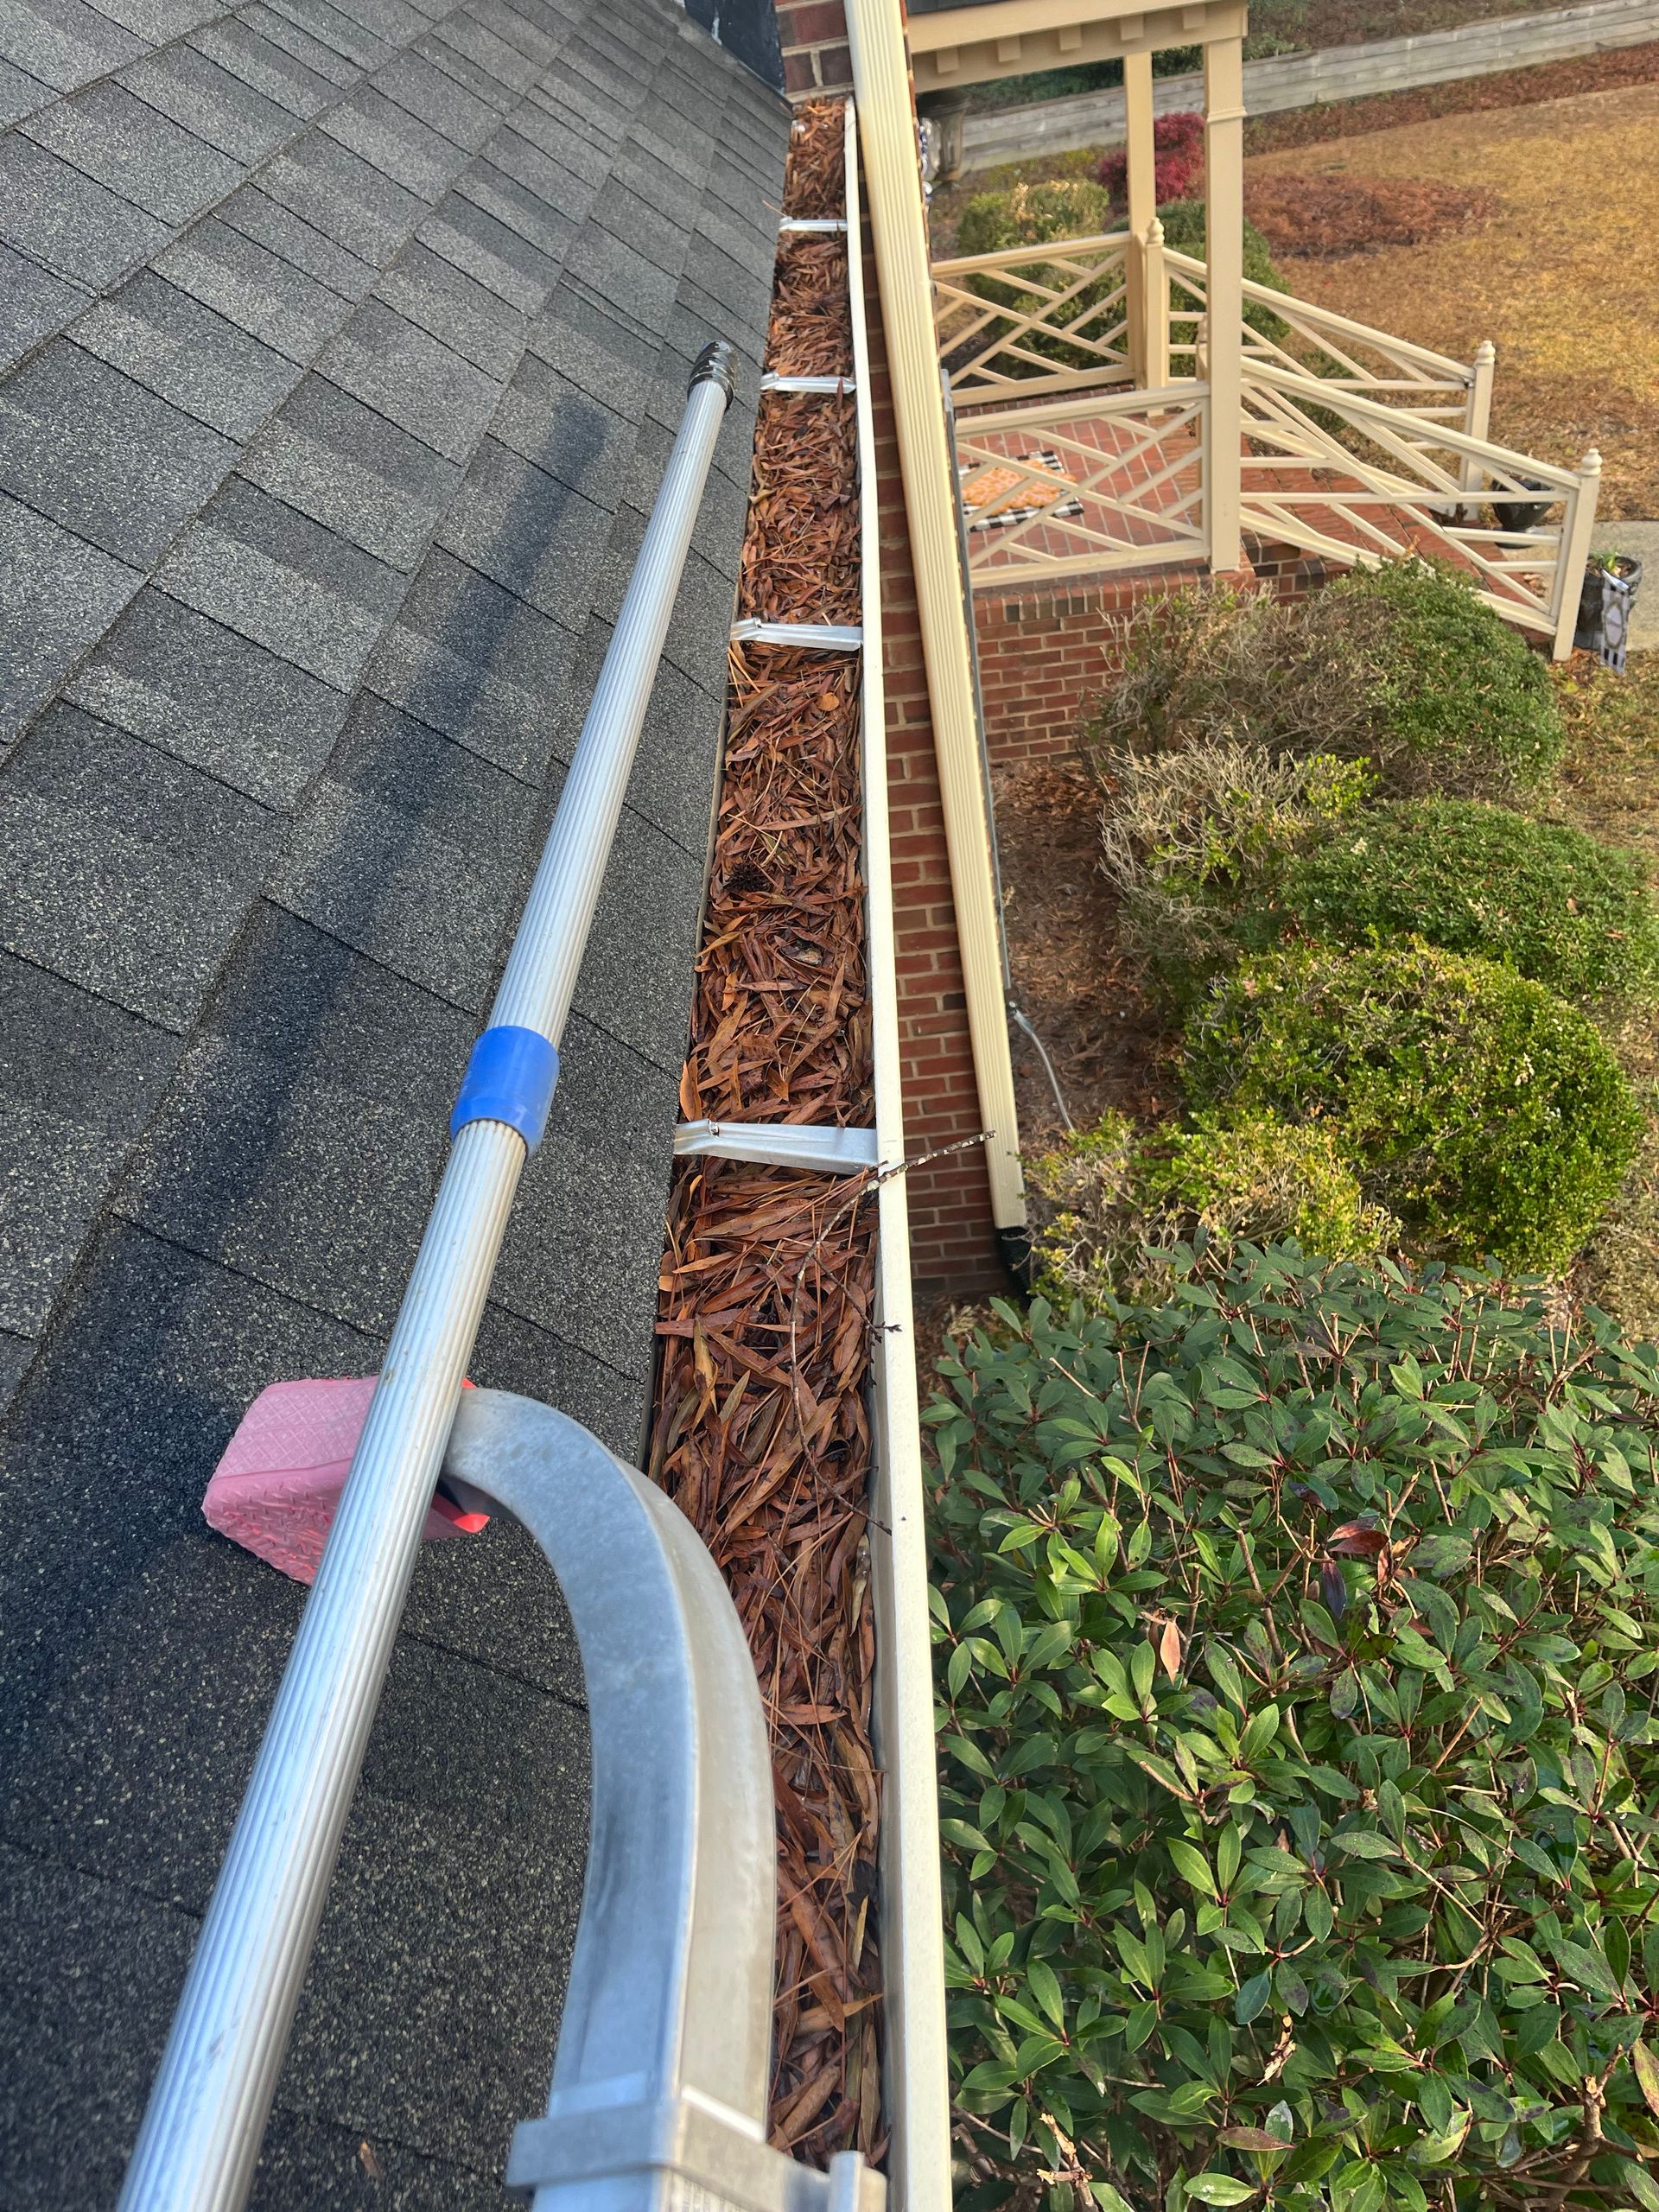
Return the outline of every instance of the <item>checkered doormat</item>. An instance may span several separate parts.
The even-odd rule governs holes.
[[[964,465],[960,470],[961,496],[970,531],[1013,525],[1044,513],[1056,519],[1076,518],[1084,512],[1072,481],[1053,450],[1043,449],[1027,453],[1007,464]],[[1047,482],[1034,480],[1032,471],[1040,469]]]

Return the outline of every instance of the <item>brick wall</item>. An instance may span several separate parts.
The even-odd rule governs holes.
[[[776,15],[783,58],[785,92],[793,99],[849,87],[852,77],[842,0],[777,0]]]
[[[976,1135],[981,1125],[970,1047],[930,711],[874,266],[867,251],[864,278],[871,309],[870,342],[880,526],[881,594],[901,1063],[907,1151],[912,1157]],[[982,1151],[976,1147],[912,1171],[907,1179],[913,1271],[919,1287],[966,1294],[1007,1288],[1007,1275],[993,1226]]]

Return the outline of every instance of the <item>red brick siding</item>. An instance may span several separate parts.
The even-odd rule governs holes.
[[[852,75],[842,0],[778,0],[776,14],[783,58],[785,90],[791,98],[807,98],[822,92],[843,89],[851,86]]]
[[[912,1157],[975,1135],[982,1127],[969,1043],[938,779],[874,266],[867,252],[865,278],[868,302],[880,551],[881,608],[901,1058],[907,1151]],[[919,1282],[966,1294],[1007,1287],[1007,1277],[991,1220],[988,1185],[982,1149],[976,1147],[914,1169],[907,1178],[913,1271]]]

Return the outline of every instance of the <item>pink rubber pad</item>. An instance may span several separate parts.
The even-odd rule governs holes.
[[[376,1377],[297,1381],[269,1385],[248,1408],[209,1481],[202,1510],[210,1526],[286,1574],[308,1586],[315,1579],[328,1530],[372,1396]],[[429,1512],[423,1535],[429,1541],[474,1533],[487,1523],[487,1515],[465,1513],[439,1495]]]

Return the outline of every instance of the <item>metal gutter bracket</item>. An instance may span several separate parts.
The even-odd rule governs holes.
[[[776,1842],[769,1744],[753,1658],[727,1586],[699,1536],[665,1495],[569,1417],[512,1393],[467,1392],[450,1435],[443,1477],[463,1499],[478,1493],[517,1518],[537,1540],[556,1574],[579,1640],[591,1727],[593,1779],[589,1866],[546,2114],[516,2130],[505,2181],[540,2212],[663,2212],[693,2202],[708,2212],[884,2212],[887,2183],[855,2152],[836,2158],[828,2175],[798,2165],[766,2143],[776,1908]]]

